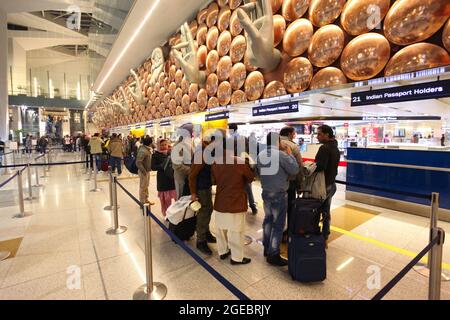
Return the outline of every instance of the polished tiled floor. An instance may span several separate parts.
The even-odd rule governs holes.
[[[0,242],[23,238],[16,256],[0,263],[0,299],[131,299],[135,289],[145,282],[143,219],[139,209],[124,193],[119,190],[118,199],[120,206],[120,223],[128,227],[128,231],[120,236],[109,236],[104,233],[110,226],[110,213],[102,209],[108,204],[108,185],[104,182],[98,183],[102,190],[96,193],[90,192],[93,186],[80,166],[52,167],[48,178],[40,180],[45,186],[36,190],[37,199],[26,203],[26,211],[31,215],[23,219],[11,219],[18,210],[15,184],[10,184],[0,190]],[[232,266],[227,262],[221,262],[216,253],[211,257],[204,258],[209,264],[252,299],[369,299],[379,291],[368,286],[373,278],[370,270],[379,270],[381,287],[385,284],[412,259],[407,253],[417,253],[428,243],[428,219],[344,200],[344,193],[341,186],[333,202],[334,234],[328,253],[328,279],[321,284],[305,285],[292,281],[286,268],[275,268],[268,265],[263,258],[261,245],[255,242],[246,247],[246,254],[253,259],[251,264],[244,266]],[[154,280],[167,284],[168,290],[167,299],[234,299],[233,295],[172,241],[157,225],[152,225],[153,242]],[[412,271],[388,295],[385,299],[427,299],[427,279]],[[256,217],[249,215],[247,221],[248,234],[255,239],[261,238],[262,210],[260,202],[260,212]],[[137,195],[138,185],[137,179],[125,179],[121,182],[133,193]],[[450,273],[450,241],[446,242],[444,252],[446,271]],[[442,299],[450,299],[450,282],[442,285]],[[57,160],[70,160],[72,156],[59,154]],[[151,180],[152,194],[156,197],[154,175]],[[253,190],[258,199],[260,190],[256,182]],[[439,223],[449,233],[450,223]],[[151,209],[160,217],[159,204]],[[107,181],[107,175],[100,174],[99,181]],[[0,182],[8,177],[2,175]],[[190,245],[194,247],[195,242],[191,240]]]

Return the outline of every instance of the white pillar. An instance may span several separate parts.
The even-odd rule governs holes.
[[[4,141],[8,140],[8,127],[9,123],[8,114],[8,47],[7,24],[7,14],[0,9],[0,136]]]

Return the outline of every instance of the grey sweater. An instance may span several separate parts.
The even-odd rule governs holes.
[[[294,156],[285,153],[274,147],[269,147],[268,149],[261,152],[258,156],[257,167],[257,171],[261,181],[263,192],[278,193],[288,192],[289,184],[289,180],[290,176],[296,176],[299,172],[299,166]]]

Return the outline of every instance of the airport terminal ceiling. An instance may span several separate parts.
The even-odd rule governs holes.
[[[427,100],[418,107],[417,103],[405,102],[393,105],[376,105],[361,107],[350,107],[350,94],[358,90],[352,86],[363,81],[441,67],[450,66],[450,4],[444,0],[352,0],[348,1],[340,0],[260,0],[256,1],[218,0],[210,3],[198,12],[195,18],[187,22],[179,21],[180,30],[168,39],[164,45],[148,53],[149,58],[121,83],[108,99],[98,104],[94,118],[98,127],[114,127],[179,116],[222,106],[231,106],[242,114],[251,113],[251,107],[245,108],[262,99],[281,97],[286,100],[296,97],[301,106],[299,114],[306,116],[397,115],[431,116],[448,114],[449,99]],[[409,84],[414,80],[394,82],[385,86]],[[448,69],[444,68],[440,78],[448,78]],[[340,90],[326,93],[329,87]],[[319,90],[303,96],[309,90]],[[437,77],[427,77],[434,82]]]

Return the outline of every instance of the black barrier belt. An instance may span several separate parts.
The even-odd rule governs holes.
[[[19,173],[17,171],[16,173],[0,184],[0,188],[2,188],[10,182],[15,178],[17,177]]]
[[[46,155],[44,154],[43,154],[39,156],[34,159],[36,161],[40,159]]]
[[[114,182],[137,204],[142,210],[143,206],[142,203],[133,195],[118,181],[116,177],[114,177]]]
[[[147,214],[161,227],[163,231],[183,249],[199,264],[205,269],[228,290],[235,295],[238,299],[243,300],[250,300],[249,298],[230,282],[214,269],[204,260],[182,241],[172,232],[147,208]],[[143,204],[119,183],[115,177],[115,181],[127,195],[128,195],[143,209]]]
[[[20,173],[23,173],[28,167],[29,166],[24,166],[20,171],[19,169]]]
[[[391,190],[383,188],[376,187],[365,185],[358,184],[341,181],[336,180],[336,183],[339,184],[355,187],[368,189],[378,191],[393,193],[407,196],[419,198],[429,200],[431,201],[431,195],[419,194],[415,193],[411,193],[403,191],[395,190]]]
[[[433,247],[433,246],[437,244],[439,240],[439,234],[405,267],[382,289],[370,300],[381,300],[397,283],[401,281],[406,274],[416,265],[420,262],[420,261]]]
[[[30,164],[31,167],[40,166],[51,166],[62,165],[66,165],[81,164],[88,163],[88,161],[77,161],[75,162],[63,162],[47,163],[49,164],[44,163],[40,163]],[[16,164],[18,165],[14,165],[0,166],[0,168],[12,168],[24,166],[28,166],[28,164]]]

